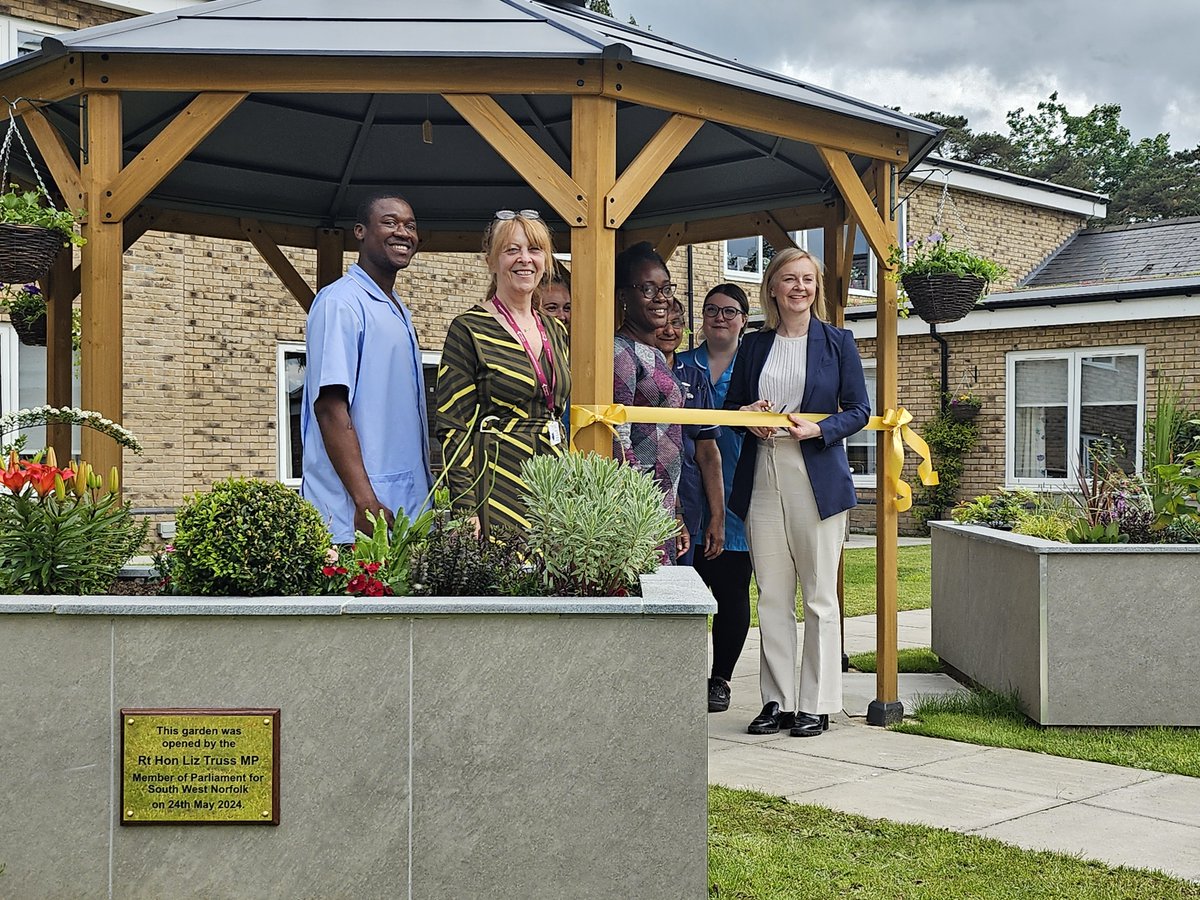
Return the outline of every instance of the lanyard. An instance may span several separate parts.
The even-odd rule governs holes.
[[[547,332],[538,314],[534,312],[534,319],[550,365],[550,377],[547,377],[538,359],[533,353],[527,338],[504,303],[495,294],[492,299],[496,307],[514,333],[525,352],[532,366],[539,387],[551,416],[555,414],[554,394],[555,378],[553,351]]]

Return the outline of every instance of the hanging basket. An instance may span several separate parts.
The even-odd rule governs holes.
[[[10,311],[10,322],[21,343],[30,346],[47,346],[47,317],[44,309],[31,316],[27,316],[18,311]]]
[[[14,284],[31,282],[45,275],[64,246],[65,240],[61,231],[38,226],[0,223],[0,283]]]
[[[927,323],[934,324],[957,321],[969,313],[983,294],[987,285],[985,279],[975,276],[962,276],[950,273],[928,275],[904,274],[900,279],[916,314]]]
[[[971,404],[955,403],[947,405],[947,413],[950,419],[957,423],[967,423],[973,421],[980,411],[980,406]]]

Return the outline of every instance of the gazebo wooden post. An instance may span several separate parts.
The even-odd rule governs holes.
[[[844,327],[843,291],[846,274],[842,268],[841,246],[845,235],[844,204],[838,202],[833,207],[823,227],[825,270],[826,308],[821,314],[828,316],[830,323],[838,327]],[[840,621],[842,670],[847,671],[850,665],[845,647],[845,562],[844,548],[838,560],[837,588]]]
[[[345,243],[345,232],[339,228],[322,228],[316,230],[316,287],[318,291],[342,277]]]
[[[73,299],[75,295],[72,276],[73,264],[71,250],[65,249],[58,255],[42,282],[47,304],[46,401],[52,407],[72,406],[72,357],[73,353],[71,332]],[[63,423],[52,423],[47,426],[47,444],[53,447],[60,465],[65,466],[72,452],[71,425]]]
[[[903,718],[903,706],[898,697],[897,656],[897,562],[898,516],[893,497],[886,487],[889,479],[898,477],[900,472],[893,471],[895,463],[887,450],[892,437],[887,432],[877,432],[876,578],[877,596],[877,679],[876,698],[868,705],[867,724],[888,725]],[[887,277],[890,271],[885,261],[886,256],[877,250],[877,337],[876,342],[877,414],[898,406],[898,343],[897,292],[895,282]],[[874,165],[875,196],[879,217],[896,237],[893,219],[893,165],[877,161]]]
[[[605,198],[616,181],[616,100],[599,96],[575,95],[572,108],[572,178],[584,191],[589,204],[586,225],[571,228],[573,310],[571,344],[572,401],[576,403],[610,404],[613,398],[613,318],[616,229],[608,227],[604,208]],[[580,431],[576,439],[577,450],[611,456],[612,436],[603,425],[595,424]]]
[[[123,232],[120,219],[106,219],[102,209],[107,189],[122,169],[122,128],[121,99],[119,93],[106,91],[86,93],[81,139],[83,158],[81,173],[88,217],[82,230],[87,242],[82,249],[82,361],[81,384],[82,406],[119,423],[123,420]],[[100,473],[106,475],[112,467],[122,468],[122,449],[113,439],[91,429],[83,429],[82,456]]]

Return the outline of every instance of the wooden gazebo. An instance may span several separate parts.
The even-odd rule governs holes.
[[[824,228],[832,320],[841,321],[857,228],[862,231],[880,262],[876,412],[897,407],[896,296],[882,263],[895,239],[895,185],[937,143],[939,128],[892,111],[695,50],[582,9],[570,0],[367,0],[351,5],[323,0],[218,0],[179,11],[133,19],[44,40],[41,50],[0,68],[0,95],[20,99],[25,126],[66,204],[87,209],[82,265],[74,272],[65,253],[50,276],[49,403],[70,402],[70,304],[82,293],[82,404],[122,421],[122,253],[149,229],[250,241],[302,307],[321,286],[340,276],[356,204],[365,193],[383,185],[401,188],[419,214],[423,251],[475,250],[480,229],[496,208],[540,207],[560,237],[569,231],[574,302],[572,361],[575,403],[605,403],[612,400],[613,259],[624,243],[649,238],[664,256],[681,244],[760,234],[777,247],[791,245],[791,230]],[[878,521],[879,682],[870,720],[881,723],[901,715],[896,690],[896,512],[884,484],[895,466],[880,433]],[[85,431],[83,453],[102,471],[121,462],[119,446]],[[316,248],[317,284],[307,284],[279,248]],[[581,447],[607,452],[609,433],[596,424],[580,433]]]

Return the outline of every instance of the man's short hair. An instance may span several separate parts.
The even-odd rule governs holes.
[[[375,204],[382,200],[389,199],[398,199],[411,207],[411,203],[400,193],[394,190],[380,189],[372,192],[366,196],[358,206],[356,210],[355,224],[369,225],[371,214]]]

